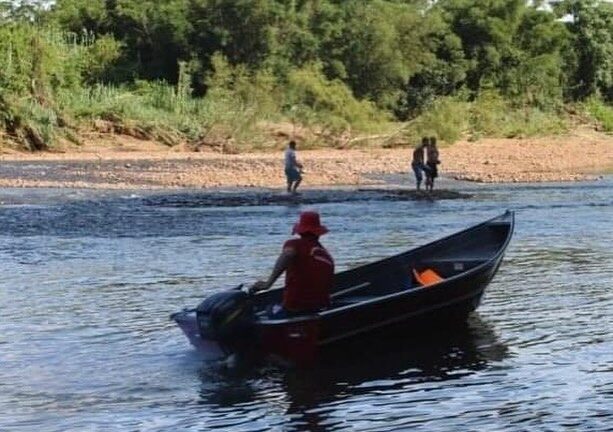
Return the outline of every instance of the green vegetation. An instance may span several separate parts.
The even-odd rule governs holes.
[[[613,4],[596,0],[562,0],[551,11],[538,2],[519,0],[441,0],[434,2],[423,0],[56,0],[49,8],[44,1],[0,2],[0,138],[38,151],[65,139],[78,144],[85,131],[96,129],[155,139],[171,146],[184,142],[193,145],[217,145],[236,150],[269,146],[271,124],[289,124],[308,133],[309,144],[324,145],[347,144],[343,137],[360,135],[383,136],[392,131],[410,143],[422,135],[437,135],[448,144],[462,137],[510,137],[562,133],[568,128],[567,106],[581,104],[588,115],[604,130],[613,132]]]
[[[588,115],[589,115],[598,122],[599,122],[603,130],[607,132],[613,132],[613,106],[604,104],[600,99],[596,97],[591,97],[585,104],[587,111]]]

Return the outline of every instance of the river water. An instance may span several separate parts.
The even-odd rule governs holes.
[[[331,232],[324,240],[341,270],[392,254],[467,227],[510,208],[517,211],[516,232],[499,273],[489,287],[481,307],[466,325],[434,336],[425,328],[416,328],[406,340],[379,340],[358,344],[329,366],[309,371],[284,371],[271,366],[233,371],[201,358],[167,316],[185,306],[194,306],[205,294],[255,280],[268,272],[299,211],[308,207],[295,204],[233,207],[213,206],[198,193],[149,193],[0,189],[0,430],[71,431],[154,431],[173,430],[284,431],[299,430],[414,431],[613,430],[613,179],[573,184],[476,186],[457,182],[447,186],[472,195],[470,199],[427,201],[371,199],[307,205],[320,211]]]

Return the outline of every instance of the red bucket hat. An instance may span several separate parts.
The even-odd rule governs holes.
[[[293,229],[292,234],[300,234],[311,233],[318,236],[325,235],[328,231],[328,229],[320,223],[320,216],[316,211],[311,211],[301,212],[299,222],[294,225]]]

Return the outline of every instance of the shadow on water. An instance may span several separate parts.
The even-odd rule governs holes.
[[[235,234],[241,212],[235,212],[230,222],[226,215],[212,210],[240,207],[279,206],[293,208],[303,205],[338,203],[416,201],[435,202],[439,200],[460,200],[470,198],[470,195],[454,191],[439,190],[431,194],[404,189],[330,189],[326,190],[308,190],[297,196],[271,191],[247,190],[226,192],[218,191],[205,192],[153,193],[145,196],[129,197],[100,195],[95,199],[66,200],[44,205],[32,205],[32,198],[5,197],[0,190],[0,235],[9,235],[13,237],[24,237],[36,235],[69,237],[134,238],[191,235],[227,235],[230,230]],[[245,212],[241,214],[252,219],[255,214]],[[210,223],[203,224],[203,219]],[[220,219],[226,223],[220,224]]]
[[[146,206],[187,208],[194,207],[217,207],[283,205],[306,205],[332,203],[343,203],[365,201],[427,201],[465,199],[472,198],[472,195],[452,190],[439,189],[429,193],[405,188],[363,188],[359,189],[345,188],[328,189],[307,189],[296,195],[290,195],[273,190],[249,190],[218,192],[207,192],[155,195],[142,200]]]
[[[256,404],[277,405],[281,399],[286,407],[286,415],[305,416],[296,423],[307,424],[315,430],[321,430],[317,426],[323,419],[317,409],[322,404],[376,392],[402,390],[418,384],[460,379],[486,368],[493,362],[500,362],[509,355],[508,348],[498,338],[493,327],[474,313],[467,322],[455,325],[452,332],[444,329],[416,328],[413,334],[405,331],[402,339],[397,333],[392,337],[375,337],[357,340],[328,354],[320,366],[309,370],[281,370],[269,366],[229,370],[217,365],[205,364],[200,371],[200,403],[213,408],[237,407]]]

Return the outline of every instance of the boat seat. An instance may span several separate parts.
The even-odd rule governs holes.
[[[450,257],[448,258],[441,258],[429,259],[421,262],[425,265],[435,265],[439,263],[441,264],[456,263],[466,263],[470,264],[472,263],[477,264],[483,262],[488,258],[471,257],[469,258],[459,258]]]
[[[338,298],[336,297],[346,296],[351,293],[371,286],[371,282],[366,281],[359,284],[333,292],[331,295],[332,298]]]
[[[463,272],[477,266],[485,261],[485,259],[475,258],[440,258],[438,259],[425,260],[420,262],[416,265],[416,268],[421,269],[430,268],[435,270],[439,274],[446,277]]]
[[[366,295],[362,296],[348,296],[341,298],[333,300],[331,307],[332,308],[350,305],[364,302],[372,300],[377,298],[380,296],[373,296]]]

